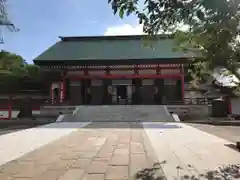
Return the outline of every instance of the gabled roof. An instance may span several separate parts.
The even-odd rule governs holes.
[[[237,76],[233,74],[227,69],[223,67],[218,67],[214,69],[212,75],[213,79],[215,80],[217,85],[224,87],[232,88],[237,87],[239,86],[240,82],[240,81],[237,77]],[[238,70],[239,72],[240,70],[240,69]]]
[[[161,35],[157,36],[156,40],[151,41],[147,40],[143,40],[148,36],[140,35],[137,36],[106,36],[84,37],[60,37],[61,41],[58,42],[37,57],[34,61],[35,63],[41,61],[64,61],[69,60],[73,61],[100,60],[121,60],[154,59],[163,59],[184,58],[188,58],[194,56],[192,53],[177,52],[173,50],[176,46],[172,35]]]

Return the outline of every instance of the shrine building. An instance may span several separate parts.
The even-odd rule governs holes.
[[[70,105],[95,105],[128,104],[161,104],[174,101],[182,101],[184,98],[184,66],[193,55],[193,54],[174,50],[176,45],[172,35],[160,35],[154,40],[146,40],[147,36],[143,35],[135,36],[106,36],[84,37],[60,37],[60,41],[55,44],[37,57],[34,61],[35,64],[40,66],[45,72],[56,72],[60,77],[52,82],[49,93],[52,99],[60,102],[66,102]]]

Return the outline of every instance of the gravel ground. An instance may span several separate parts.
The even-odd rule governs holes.
[[[227,140],[236,143],[234,142],[240,141],[240,126],[219,126],[215,125],[197,124],[196,124],[191,123],[187,124],[198,129],[214,135]]]

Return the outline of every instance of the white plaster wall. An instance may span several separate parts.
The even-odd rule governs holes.
[[[93,79],[91,82],[91,86],[102,86],[103,85],[103,81],[101,80]]]
[[[58,82],[56,83],[52,83],[52,89],[59,88],[60,88],[60,84]]]
[[[184,96],[186,98],[203,98],[204,97],[203,93],[202,93],[198,91],[185,91]]]
[[[68,73],[67,71],[67,75],[84,75],[84,71],[69,71]]]
[[[96,71],[92,70],[94,71],[89,71],[89,75],[104,75],[105,73],[105,71],[103,70],[94,70]]]
[[[156,69],[151,69],[141,70],[140,68],[139,73],[140,74],[152,74],[156,75]]]
[[[232,114],[236,115],[240,115],[240,99],[231,99],[232,107]]]
[[[27,97],[31,97],[33,99],[38,99],[49,98],[49,95],[44,95],[46,96],[42,95],[33,95],[29,94],[31,95],[25,94],[21,94],[23,95],[13,95],[15,96],[11,98],[14,99],[22,99]],[[9,95],[0,95],[0,99],[8,99],[9,97]]]
[[[154,80],[152,79],[143,79],[142,81],[142,85],[154,85]]]
[[[120,79],[116,80],[112,80],[112,85],[132,85],[132,80],[128,79]]]
[[[134,74],[134,70],[111,70],[110,73],[112,74],[121,75],[124,74],[122,75],[128,74],[132,74],[130,75]]]
[[[70,82],[70,86],[81,86],[81,81],[79,80],[71,80]]]
[[[179,74],[180,73],[180,69],[161,69],[160,72],[161,70],[161,74]]]

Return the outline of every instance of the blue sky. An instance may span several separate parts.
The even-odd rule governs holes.
[[[141,29],[135,17],[129,17],[122,20],[117,16],[114,16],[111,9],[106,0],[43,0],[39,1],[35,0],[8,0],[7,6],[10,20],[21,30],[18,32],[8,32],[5,27],[2,34],[3,34],[5,44],[0,45],[0,49],[4,49],[20,55],[29,63],[32,63],[32,60],[42,52],[57,41],[59,36],[75,36],[98,35],[102,35],[106,34],[110,35],[117,34],[132,34],[141,33]]]

